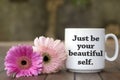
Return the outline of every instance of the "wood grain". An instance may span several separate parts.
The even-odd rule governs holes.
[[[15,78],[14,80],[45,80],[46,76],[47,75],[40,75],[38,76],[26,77]]]
[[[6,74],[6,71],[2,71],[0,74],[0,79],[3,80],[44,80],[46,76],[47,75],[42,75],[29,77],[26,77],[14,78],[10,76],[9,78]]]
[[[93,73],[89,74],[87,73],[85,74],[81,73],[83,74],[77,73],[76,74],[75,78],[76,76],[76,80],[101,80],[100,75],[99,77],[98,73]]]
[[[1,71],[0,74],[0,79],[3,80],[13,80],[13,78],[12,77],[8,77],[6,74],[6,71]]]
[[[120,72],[104,72],[102,73],[101,74],[102,80],[120,80]]]
[[[74,80],[74,73],[66,71],[62,71],[54,74],[49,74],[46,79],[47,80]]]

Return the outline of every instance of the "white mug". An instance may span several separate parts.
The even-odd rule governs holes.
[[[109,61],[113,61],[117,58],[119,49],[118,41],[117,37],[113,34],[106,34],[105,36],[105,29],[103,28],[66,28],[65,31],[65,44],[67,51],[68,57],[66,63],[66,68],[73,72],[88,73],[96,72],[100,72],[103,68],[104,70],[105,64],[105,59]],[[108,57],[106,52],[105,51],[105,42],[109,37],[113,38],[115,42],[115,54],[110,58]]]

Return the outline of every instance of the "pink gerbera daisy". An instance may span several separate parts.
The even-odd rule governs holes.
[[[43,73],[54,73],[62,69],[65,63],[65,62],[67,55],[66,55],[64,43],[59,40],[53,40],[53,38],[47,38],[49,37],[46,38],[42,36],[40,37],[35,39],[34,42],[34,46],[33,47],[34,51],[39,52],[43,57]]]
[[[4,62],[5,66],[5,70],[7,70],[7,74],[8,76],[13,75],[17,76],[15,77],[28,76],[37,75],[41,73],[42,69],[42,60],[43,60],[41,55],[35,52],[33,52],[32,46],[23,45],[19,45],[17,46],[13,46],[12,49],[11,47],[7,53],[6,57],[5,58],[5,64]]]

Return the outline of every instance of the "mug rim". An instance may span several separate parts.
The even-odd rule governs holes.
[[[67,29],[76,29],[87,30],[105,30],[105,28],[64,28]]]

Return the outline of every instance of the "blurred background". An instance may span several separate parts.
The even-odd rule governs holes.
[[[34,40],[35,37],[38,37],[43,35],[46,36],[52,37],[56,39],[60,39],[64,40],[64,29],[70,27],[82,27],[86,28],[90,27],[95,28],[97,27],[102,28],[104,27],[106,29],[106,33],[112,33],[116,34],[120,39],[120,0],[0,0],[0,41],[29,41]]]

